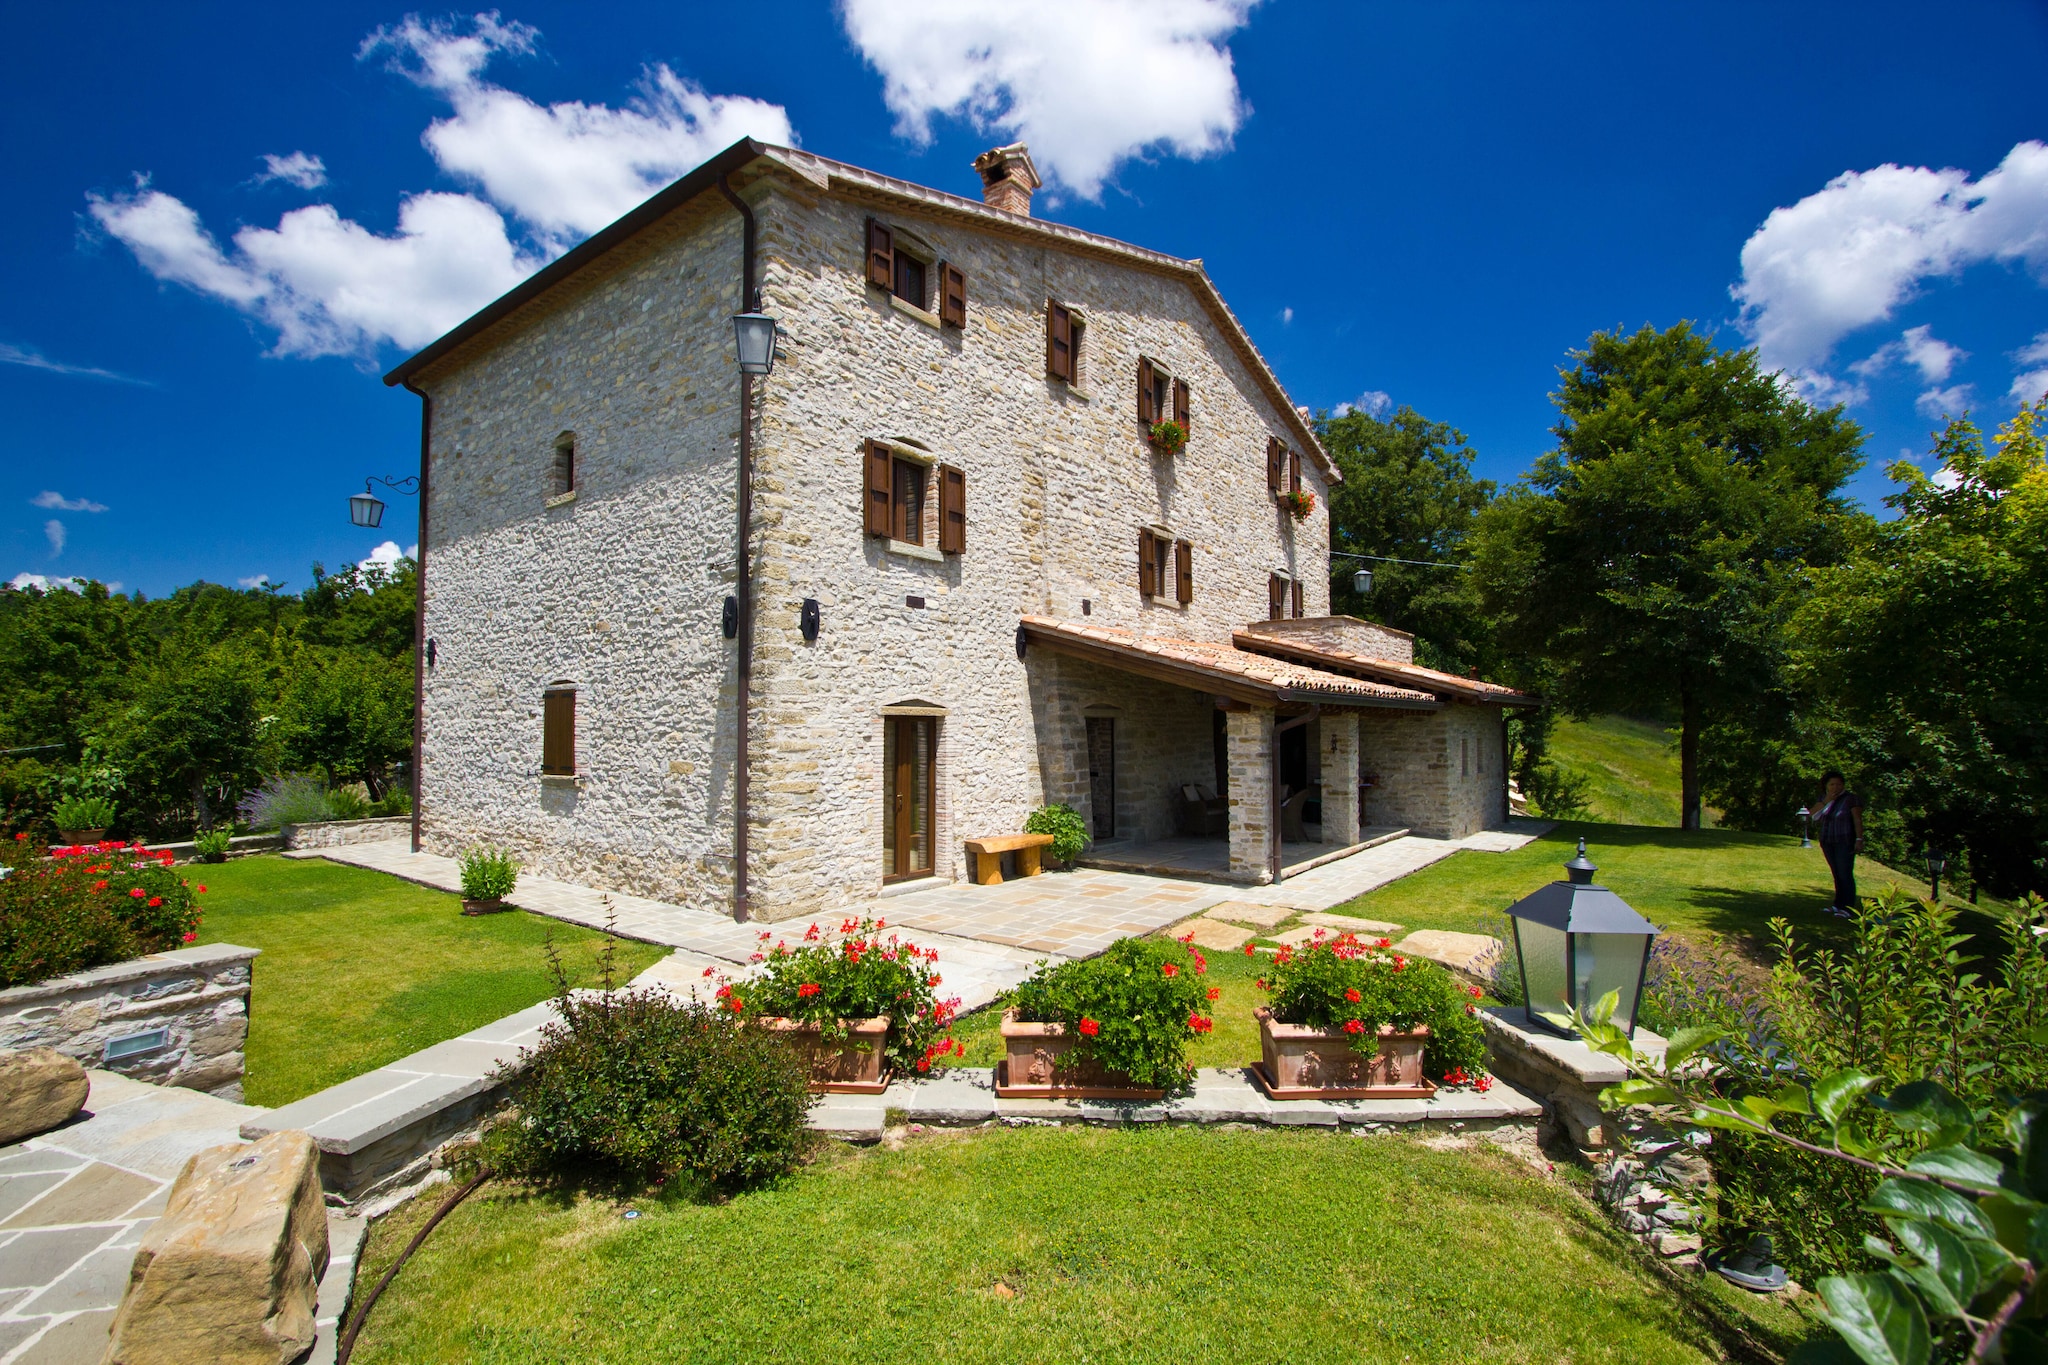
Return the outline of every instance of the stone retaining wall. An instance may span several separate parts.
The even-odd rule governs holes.
[[[321,848],[382,841],[411,836],[411,816],[285,824],[280,830],[286,848],[295,850]]]
[[[253,961],[260,950],[223,944],[182,948],[0,991],[0,1050],[48,1046],[73,1057],[87,1067],[114,1071],[143,1081],[190,1088],[240,1103]],[[107,1057],[107,1045],[162,1029],[161,1044],[126,1056]]]

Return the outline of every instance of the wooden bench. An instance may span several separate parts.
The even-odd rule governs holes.
[[[983,885],[993,885],[1002,883],[1001,854],[1013,851],[1017,856],[1018,875],[1025,877],[1041,874],[1041,850],[1051,845],[1054,839],[1050,834],[1023,834],[967,840],[965,846],[968,852],[974,855],[976,863],[976,883]]]

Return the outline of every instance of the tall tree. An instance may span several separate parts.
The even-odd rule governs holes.
[[[1359,411],[1319,419],[1318,433],[1344,477],[1330,492],[1331,549],[1338,552],[1437,563],[1463,564],[1474,519],[1494,493],[1493,482],[1472,476],[1474,454],[1463,433],[1403,406],[1384,419]],[[1331,565],[1333,610],[1368,618],[1415,635],[1419,662],[1455,672],[1490,663],[1486,629],[1468,571],[1338,558]],[[1352,590],[1354,572],[1368,566],[1375,576],[1369,598]]]
[[[1539,458],[1526,480],[1486,508],[1473,539],[1477,586],[1504,648],[1542,659],[1552,668],[1552,699],[1574,714],[1616,711],[1677,713],[1681,730],[1681,824],[1691,830],[1701,824],[1700,736],[1717,715],[1776,686],[1784,661],[1784,624],[1809,566],[1838,558],[1853,517],[1839,491],[1858,466],[1862,432],[1836,408],[1816,409],[1759,369],[1753,350],[1722,350],[1683,322],[1662,332],[1646,327],[1629,336],[1596,332],[1555,391],[1557,448]]]

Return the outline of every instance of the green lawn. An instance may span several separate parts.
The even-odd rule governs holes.
[[[1435,1150],[1404,1138],[1363,1139],[1332,1132],[1067,1127],[934,1133],[866,1151],[836,1147],[779,1186],[710,1205],[675,1197],[640,1202],[633,1222],[618,1203],[488,1186],[447,1219],[386,1292],[355,1352],[361,1365],[395,1362],[735,1362],[1201,1362],[1696,1362],[1723,1358],[1696,1313],[1643,1268],[1637,1252],[1563,1185],[1488,1149]],[[373,1227],[358,1282],[373,1283],[437,1202],[422,1198]]]
[[[1560,719],[1550,739],[1550,756],[1589,779],[1588,819],[1621,824],[1677,826],[1680,822],[1680,777],[1676,730],[1657,722],[1614,716],[1601,716],[1582,721]]]
[[[245,1087],[248,1102],[269,1107],[284,1104],[537,1003],[553,991],[541,947],[550,930],[576,985],[595,984],[601,934],[521,912],[465,919],[458,897],[378,873],[327,862],[264,856],[187,869],[188,880],[206,886],[201,942],[230,942],[263,950],[255,965]],[[664,955],[665,949],[620,940],[616,968],[624,980]]]

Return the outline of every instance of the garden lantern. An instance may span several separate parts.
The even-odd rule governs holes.
[[[1930,844],[1927,853],[1927,862],[1930,884],[1930,899],[1938,903],[1940,899],[1940,880],[1946,866],[1946,855]]]
[[[1609,889],[1592,883],[1597,868],[1588,860],[1583,837],[1573,860],[1565,864],[1568,880],[1553,882],[1508,907],[1520,964],[1527,1022],[1553,1032],[1565,1032],[1542,1016],[1589,1010],[1609,991],[1618,992],[1619,1001],[1611,1022],[1633,1034],[1649,952],[1659,930]]]
[[[349,498],[352,523],[361,527],[376,528],[380,526],[385,503],[366,488],[365,491]]]
[[[1802,806],[1796,813],[1802,822],[1801,840],[1800,847],[1803,849],[1811,847],[1810,830],[1811,810],[1807,807]]]
[[[1360,568],[1354,573],[1353,580],[1354,591],[1361,596],[1369,595],[1372,591],[1373,581],[1373,571],[1368,568]]]
[[[765,376],[771,372],[774,358],[776,323],[774,317],[755,311],[733,316],[739,369],[744,374]]]

